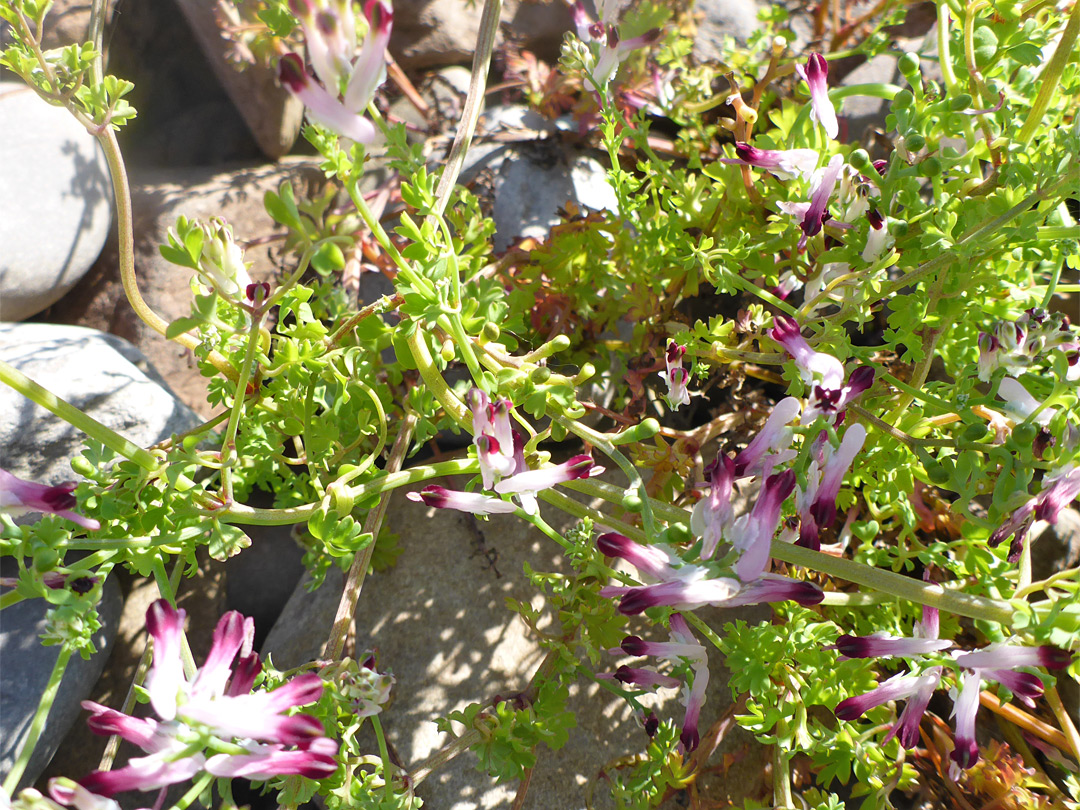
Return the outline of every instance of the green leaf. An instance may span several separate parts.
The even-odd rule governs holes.
[[[219,562],[223,562],[251,545],[251,541],[244,531],[232,524],[224,524],[214,519],[214,526],[207,545],[210,556]]]

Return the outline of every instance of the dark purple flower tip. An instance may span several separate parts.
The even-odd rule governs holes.
[[[657,732],[659,725],[659,720],[655,712],[650,711],[650,712],[644,719],[643,724],[645,732],[650,739],[654,737]]]
[[[605,37],[605,30],[603,24],[599,22],[591,23],[588,28],[589,35],[595,40],[599,40]]]
[[[628,550],[632,550],[635,542],[620,534],[613,532],[609,532],[598,536],[596,540],[597,547],[600,552],[606,556],[611,557],[623,557]]]
[[[867,390],[872,386],[875,379],[875,372],[873,368],[866,366],[860,366],[851,373],[847,387],[850,392],[850,396],[853,397]]]
[[[607,37],[607,46],[612,49],[615,49],[619,43],[619,35],[614,25],[609,25],[606,33]]]
[[[812,516],[807,519],[802,521],[799,530],[799,536],[796,545],[816,551],[819,551],[821,547],[819,530],[817,525]]]
[[[843,655],[849,658],[859,658],[874,657],[874,653],[871,650],[871,639],[844,634],[838,638],[835,647]]]
[[[309,82],[302,59],[295,52],[283,55],[279,62],[278,79],[295,93],[299,93],[308,86]]]
[[[799,581],[792,585],[786,597],[802,606],[809,606],[818,604],[822,602],[824,598],[824,592],[817,586],[811,583]]]
[[[1024,531],[1018,531],[1014,537],[1009,549],[1007,556],[1007,562],[1012,563],[1017,563],[1022,555],[1025,537],[1026,537],[1026,526]]]
[[[950,754],[950,758],[955,762],[963,769],[967,769],[973,767],[977,762],[979,758],[979,751],[978,746],[974,739],[964,741],[956,740],[957,747]]]
[[[835,522],[837,511],[835,502],[831,501],[819,501],[814,502],[810,507],[809,511],[818,526],[827,528],[832,526]]]
[[[1033,699],[1039,697],[1044,692],[1044,686],[1041,678],[1032,673],[1024,672],[1014,672],[1009,680],[1005,684],[1014,695],[1021,698]]]
[[[706,482],[713,485],[723,484],[734,479],[736,473],[734,460],[722,452],[719,452],[715,460],[705,467],[703,473]]]
[[[775,341],[782,344],[788,340],[801,338],[801,330],[797,322],[792,318],[782,315],[774,315],[774,325],[770,332],[770,337]]]
[[[624,615],[636,615],[641,613],[648,608],[656,606],[656,603],[646,588],[633,588],[623,595],[618,607],[618,611]]]
[[[614,674],[614,679],[630,686],[676,688],[681,685],[681,681],[670,676],[663,675],[651,669],[636,668],[623,665],[618,668]]]
[[[793,492],[796,482],[796,475],[794,470],[788,469],[781,472],[770,477],[765,481],[764,490],[768,497],[775,498],[775,503],[781,503]]]
[[[685,752],[689,753],[695,750],[698,746],[700,742],[700,736],[696,727],[686,727],[681,731],[680,740]]]
[[[875,170],[880,174],[884,174],[888,166],[888,160],[878,159],[880,160],[875,160],[872,164]]]
[[[1033,453],[1037,459],[1042,459],[1046,451],[1056,443],[1056,438],[1047,427],[1042,427],[1036,437],[1033,444]],[[1036,507],[1036,516],[1041,518],[1038,513],[1040,508]]]
[[[381,35],[386,35],[389,31],[392,25],[393,19],[393,12],[392,5],[384,0],[369,0],[365,8],[365,12],[370,22],[371,28]]]
[[[248,300],[254,303],[260,303],[268,299],[270,295],[270,285],[266,282],[255,282],[248,285],[245,290],[245,294]]]
[[[322,723],[315,717],[304,714],[297,714],[282,719],[277,728],[277,738],[285,745],[295,745],[308,740],[323,736],[324,730]]]
[[[828,64],[826,59],[819,53],[812,53],[809,58],[806,65],[806,74],[808,83],[817,82],[826,82],[828,73]]]
[[[1059,669],[1067,667],[1072,663],[1073,657],[1072,652],[1050,645],[1043,645],[1038,648],[1040,662],[1040,666],[1049,669]]]
[[[876,210],[872,208],[867,211],[867,218],[871,226],[875,230],[880,230],[884,225],[884,217]]]
[[[84,595],[90,592],[93,588],[97,581],[96,577],[84,576],[75,579],[71,581],[69,586],[72,591],[80,595]]]
[[[647,643],[638,636],[632,635],[625,638],[620,645],[621,648],[626,654],[634,656],[642,656],[647,654]]]
[[[735,142],[735,148],[736,154],[739,159],[748,163],[753,163],[759,159],[761,150],[747,143],[741,142]]]
[[[660,39],[662,33],[661,29],[657,27],[649,30],[639,37],[643,45],[651,44]]]
[[[834,710],[834,715],[839,719],[843,721],[853,721],[861,717],[865,710],[863,696],[859,695],[841,701]]]
[[[43,490],[41,496],[41,502],[52,510],[57,512],[70,510],[77,505],[77,501],[73,494],[72,494],[77,484],[70,482],[48,487]]]
[[[226,691],[227,696],[235,696],[247,694],[251,689],[262,668],[262,662],[257,652],[238,658],[233,674],[230,679]]]
[[[590,477],[594,466],[593,458],[586,454],[581,454],[573,457],[565,462],[567,474],[570,480]]]

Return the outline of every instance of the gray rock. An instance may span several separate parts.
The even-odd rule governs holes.
[[[394,5],[395,18],[390,50],[402,67],[412,69],[471,63],[476,46],[476,38],[484,3],[470,0],[397,0]],[[500,29],[510,32],[523,47],[550,61],[557,57],[562,37],[572,26],[570,12],[564,3],[536,3],[525,0],[503,0]],[[504,41],[501,30],[496,43]]]
[[[43,647],[38,637],[46,628],[45,611],[51,607],[42,598],[23,601],[4,609],[0,637],[0,657],[3,661],[3,677],[0,681],[0,772],[7,773],[21,751],[42,694],[59,655],[59,646]],[[81,713],[80,701],[88,698],[104,667],[116,636],[122,604],[120,589],[113,577],[104,583],[102,599],[97,608],[102,626],[93,639],[98,651],[85,661],[78,653],[72,656],[48,715],[45,726],[18,787],[22,788],[33,784],[52,758],[62,740]],[[14,559],[4,558],[5,574],[15,575]]]
[[[760,7],[757,0],[697,0],[694,11],[701,16],[693,47],[693,56],[700,61],[718,60],[724,56],[724,39],[729,36],[740,46],[745,44],[761,25],[756,15]]]
[[[230,40],[224,38],[218,24],[213,0],[176,0],[215,74],[244,120],[262,152],[272,160],[287,154],[298,136],[303,117],[303,104],[278,83],[275,68],[261,64],[249,64],[240,69],[229,61],[227,53],[232,46]]]
[[[338,568],[332,567],[327,573],[323,583],[314,591],[309,590],[312,580],[311,575],[305,572],[298,583],[260,649],[263,656],[271,656],[275,667],[284,670],[291,669],[321,657],[335,618],[346,575]]]
[[[1045,579],[1057,573],[1077,566],[1080,562],[1080,512],[1072,508],[1065,508],[1059,513],[1057,523],[1052,525],[1042,522],[1036,523],[1030,534],[1032,544],[1032,575],[1036,581]]]
[[[173,396],[165,383],[136,348],[120,338],[81,327],[30,323],[22,324],[0,324],[0,357],[40,385],[143,447],[200,424],[199,418]],[[81,432],[4,385],[0,390],[0,412],[9,415],[0,425],[0,444],[6,469],[19,476],[49,484],[71,479],[70,460],[77,454],[83,439]]]
[[[96,140],[64,109],[49,105],[22,83],[0,82],[0,118],[4,123],[0,144],[0,243],[0,320],[17,321],[30,317],[56,302],[85,274],[100,253],[108,235],[112,215],[111,188],[106,162]]]
[[[505,250],[518,237],[546,238],[552,227],[560,222],[559,209],[571,202],[596,210],[616,210],[617,202],[614,192],[608,184],[604,166],[595,158],[552,140],[517,144],[503,153],[494,184],[494,218],[496,226],[494,245],[496,252]]]

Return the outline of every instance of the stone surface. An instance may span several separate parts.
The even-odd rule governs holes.
[[[404,68],[413,69],[458,64],[471,64],[484,3],[471,0],[398,0],[394,4],[394,27],[389,51]],[[501,15],[501,30],[496,45],[503,41],[503,31],[508,31],[527,49],[550,61],[557,58],[563,34],[571,29],[572,21],[568,7],[562,2],[531,2],[520,0],[504,0]]]
[[[615,210],[618,205],[613,191],[608,184],[604,167],[596,158],[553,140],[517,144],[508,148],[501,157],[494,181],[494,203],[493,216],[496,226],[494,246],[496,252],[504,251],[518,237],[546,238],[552,227],[560,221],[558,211],[570,201],[589,208]]]
[[[0,141],[0,269],[0,320],[19,321],[34,315],[59,299],[86,273],[100,253],[108,235],[111,219],[111,187],[104,157],[96,141],[67,111],[50,105],[21,83],[1,82],[0,87],[0,121],[4,121]]]
[[[260,64],[248,64],[241,71],[227,59],[226,53],[233,46],[222,35],[215,12],[216,0],[176,0],[202,49],[214,73],[243,118],[263,153],[270,158],[275,159],[287,154],[298,136],[303,117],[303,106],[297,98],[279,85],[274,68]]]
[[[1032,544],[1032,574],[1035,581],[1046,579],[1054,574],[1080,565],[1080,512],[1072,508],[1065,508],[1059,513],[1057,523],[1052,525],[1041,522],[1036,523],[1029,534]]]
[[[4,609],[0,632],[0,657],[3,661],[3,677],[0,681],[0,773],[7,773],[20,753],[38,704],[58,657],[59,646],[43,647],[38,637],[46,628],[46,612],[50,607],[43,598],[20,602]],[[51,708],[43,731],[18,788],[32,785],[53,756],[65,735],[81,713],[80,701],[88,698],[104,667],[117,632],[122,602],[120,590],[114,579],[108,579],[103,586],[102,599],[97,608],[102,626],[93,639],[98,651],[85,661],[78,653],[72,656]],[[4,575],[17,576],[14,558],[3,559]]]
[[[725,37],[732,37],[739,45],[745,45],[749,38],[761,25],[757,17],[759,6],[757,0],[696,0],[695,11],[700,17],[698,28],[693,47],[693,56],[700,61],[706,61],[720,59],[724,53],[723,44]]]
[[[321,186],[322,175],[313,159],[289,159],[277,165],[241,168],[223,172],[210,168],[133,172],[133,198],[136,272],[142,294],[152,308],[168,321],[190,314],[192,295],[189,284],[192,271],[168,263],[160,256],[159,245],[167,241],[167,232],[180,215],[206,220],[214,216],[224,217],[232,226],[237,240],[261,239],[281,230],[263,209],[263,194],[289,179],[294,185],[298,198]],[[82,282],[48,313],[48,320],[62,323],[79,322],[125,337],[144,352],[183,402],[206,418],[213,415],[206,401],[206,381],[198,371],[192,353],[175,343],[165,340],[137,317],[123,294],[114,247],[110,247]],[[246,250],[245,260],[254,263],[250,273],[257,280],[269,279],[281,268],[275,252],[279,243],[272,241]]]
[[[29,323],[21,324],[0,324],[0,357],[45,388],[141,446],[147,446],[199,424],[198,416],[175,399],[165,382],[135,347],[118,337],[82,327]],[[0,425],[0,441],[5,467],[17,475],[46,483],[56,483],[73,478],[69,463],[82,445],[82,433],[5,385],[0,390],[0,412],[8,416]]]
[[[65,46],[86,41],[93,3],[86,0],[54,0],[46,18],[41,44],[44,50]],[[113,17],[117,0],[105,0],[105,20],[106,32]],[[106,49],[109,39],[106,35],[103,39]]]
[[[393,671],[397,680],[393,701],[381,718],[389,740],[406,767],[413,767],[449,741],[434,725],[434,719],[474,702],[511,695],[525,687],[544,654],[524,623],[504,606],[507,596],[542,607],[543,601],[522,573],[525,562],[540,571],[563,571],[560,548],[514,516],[493,516],[485,522],[463,513],[433,510],[407,500],[400,491],[393,496],[386,519],[389,530],[398,534],[404,551],[393,568],[366,578],[356,613],[356,652],[377,649],[381,666]],[[645,745],[645,734],[622,702],[583,677],[572,686],[570,704],[579,721],[566,746],[554,753],[541,746],[524,808],[583,809],[588,784],[620,757],[635,753]],[[301,665],[319,655],[333,621],[343,578],[333,575],[317,592],[306,593],[301,582],[263,648],[281,668]],[[453,810],[510,806],[518,784],[496,785],[490,777],[476,770],[476,756],[467,753],[436,772],[417,791],[427,806]],[[725,775],[731,784],[716,786],[714,795],[750,795],[760,787],[763,770],[757,747],[742,732],[730,732],[713,761],[722,761],[723,753],[739,751],[740,762]],[[709,696],[702,719],[703,733],[730,704],[727,678],[715,654]],[[753,622],[768,616],[768,607],[698,612],[715,627],[739,617]],[[682,719],[676,691],[665,690],[655,699],[659,716]],[[595,808],[610,808],[602,778],[595,787]],[[608,664],[613,671],[623,660],[612,656]],[[561,515],[553,510],[548,519],[558,520]],[[664,807],[679,807],[678,797]]]

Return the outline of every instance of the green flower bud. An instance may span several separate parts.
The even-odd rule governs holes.
[[[482,339],[486,342],[493,342],[498,340],[501,334],[499,326],[495,323],[489,321],[484,324],[481,334]]]
[[[630,493],[623,497],[622,504],[623,508],[632,513],[638,513],[642,511],[644,505],[642,499],[635,493]]]
[[[456,356],[456,348],[452,339],[448,339],[443,342],[440,349],[440,358],[446,363],[452,362]]]
[[[552,375],[550,369],[545,366],[539,366],[531,371],[530,376],[530,380],[535,384],[540,385],[548,382]]]
[[[931,178],[940,175],[942,171],[942,164],[939,158],[935,157],[930,157],[920,163],[920,168],[924,176]]]
[[[908,222],[902,219],[890,219],[888,223],[888,227],[890,234],[895,238],[905,237],[909,231],[909,226]]]
[[[921,135],[917,133],[914,133],[905,137],[904,142],[906,148],[913,154],[922,150],[925,146],[925,138]]]
[[[920,59],[918,55],[912,52],[907,52],[898,61],[898,69],[911,83],[919,74]]]
[[[848,161],[851,166],[858,171],[866,171],[871,164],[869,156],[866,150],[861,148],[853,151],[850,155]]]
[[[969,109],[972,102],[972,98],[967,92],[953,97],[949,101],[949,109],[952,111],[957,112]]]

